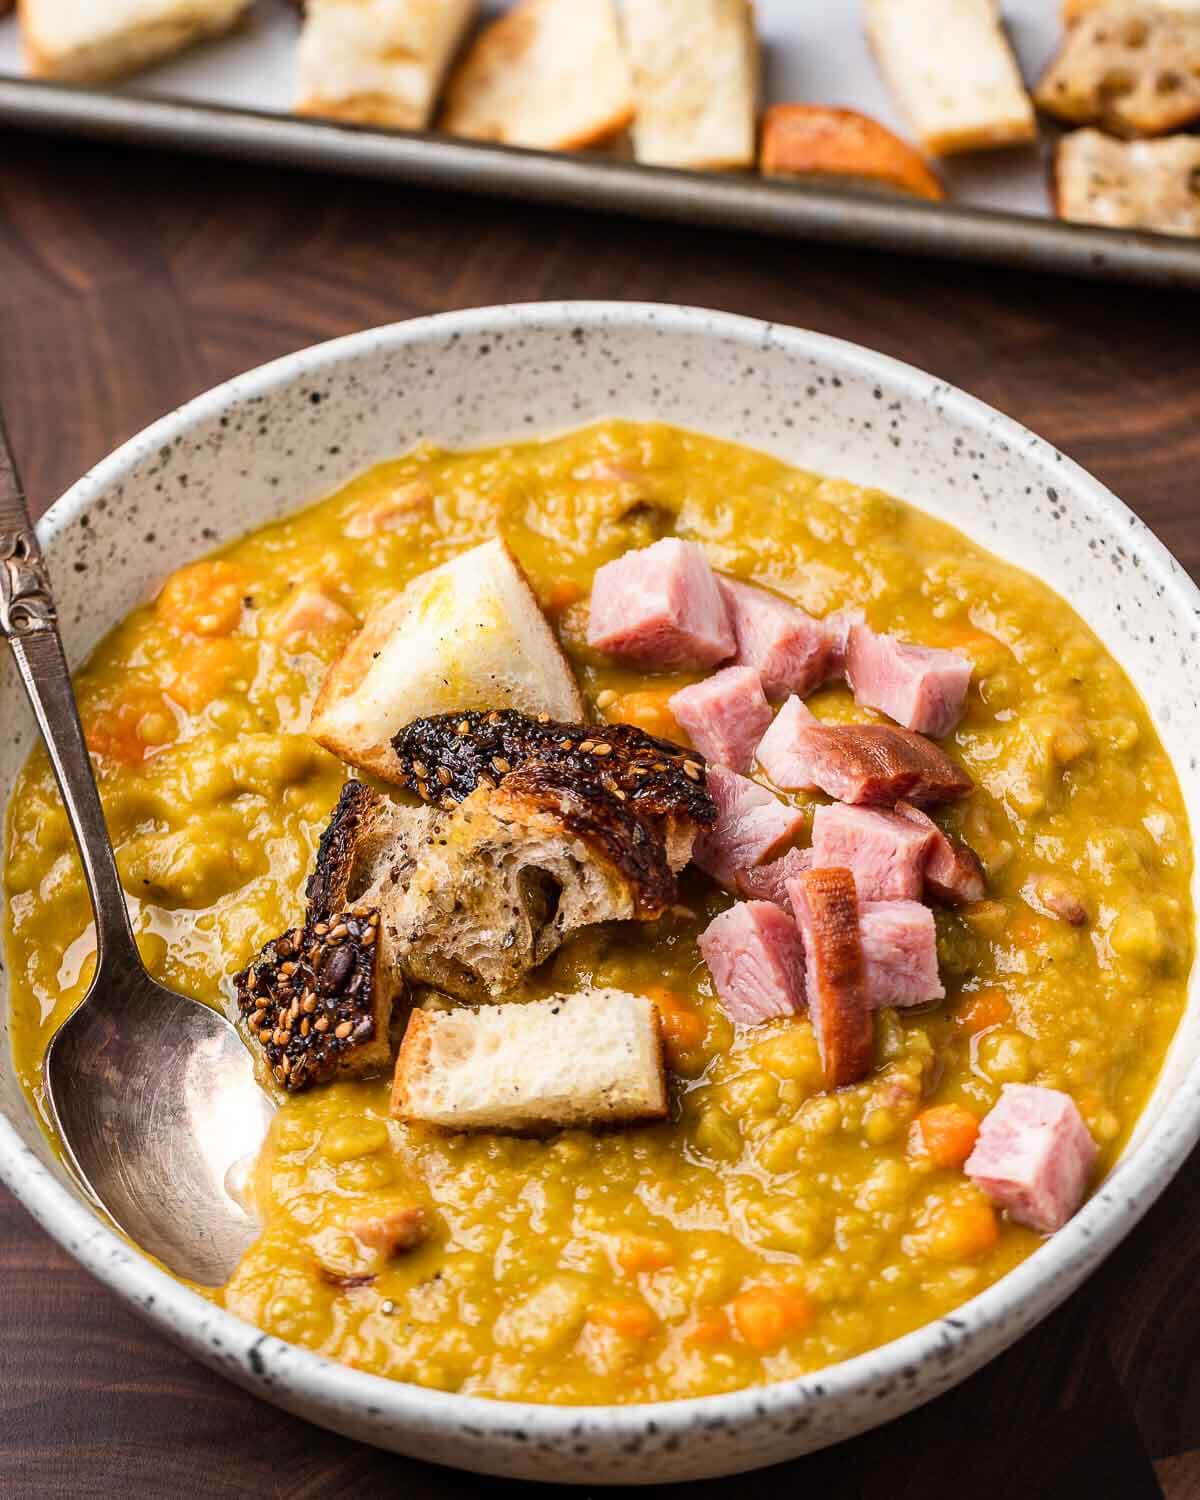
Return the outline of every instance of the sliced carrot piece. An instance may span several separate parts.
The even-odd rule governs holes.
[[[226,638],[210,638],[196,642],[187,649],[167,688],[168,695],[190,714],[199,713],[223,691],[244,661],[243,643]]]
[[[1011,1017],[1011,1007],[1003,990],[996,988],[987,988],[965,997],[953,1013],[954,1023],[973,1034],[1008,1021]]]
[[[675,1250],[669,1241],[654,1236],[628,1235],[621,1238],[616,1254],[617,1261],[621,1268],[631,1274],[661,1269],[672,1264],[675,1258]]]
[[[584,596],[584,588],[573,580],[564,578],[555,581],[543,594],[541,600],[543,610],[552,615],[556,615],[577,602]]]
[[[981,1197],[954,1200],[939,1206],[932,1214],[922,1238],[930,1255],[942,1260],[957,1261],[979,1258],[994,1248],[999,1238],[999,1226],[994,1207]]]
[[[811,1306],[805,1293],[799,1288],[778,1288],[762,1286],[752,1288],[738,1296],[732,1304],[733,1320],[743,1341],[759,1353],[769,1353],[780,1347],[792,1333],[802,1330],[811,1322]]]
[[[680,728],[668,706],[668,700],[678,688],[671,688],[635,690],[619,696],[604,710],[607,721],[617,723],[630,723],[652,734],[676,741],[680,739]]]
[[[690,1346],[704,1347],[725,1342],[731,1337],[731,1329],[727,1315],[720,1308],[699,1312],[684,1337],[684,1342]]]
[[[934,1165],[944,1168],[960,1168],[973,1149],[979,1132],[979,1121],[973,1113],[962,1106],[951,1103],[929,1108],[921,1112],[914,1123],[912,1142],[918,1153],[928,1158]]]
[[[240,622],[245,581],[241,570],[227,560],[215,559],[198,562],[182,568],[168,578],[156,601],[156,613],[167,627],[179,633],[206,636],[230,635]]]
[[[162,691],[156,688],[130,688],[124,696],[112,703],[89,710],[83,716],[85,740],[90,751],[99,757],[132,766],[138,764],[150,754],[174,740],[177,730],[176,720]]]
[[[666,986],[654,985],[646,989],[646,994],[654,1003],[659,1013],[662,1034],[671,1060],[672,1054],[692,1051],[703,1042],[707,1028],[703,1017],[677,994]]]
[[[657,1319],[652,1309],[645,1302],[631,1301],[610,1301],[594,1305],[589,1312],[590,1319],[624,1337],[642,1339],[649,1337],[657,1327]]]

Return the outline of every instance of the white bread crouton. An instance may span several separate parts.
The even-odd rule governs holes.
[[[457,135],[546,150],[575,150],[615,136],[628,127],[634,108],[632,81],[619,36],[614,0],[523,0],[479,35],[450,80],[440,128]]]
[[[1146,229],[1172,235],[1200,237],[1200,198],[1194,186],[1200,178],[1200,137],[1182,135],[1154,141],[1122,142],[1089,128],[1064,135],[1057,145],[1055,164],[1055,207],[1061,219],[1118,228]]]
[[[300,98],[296,112],[400,129],[419,129],[428,126],[445,73],[477,8],[477,0],[306,0],[304,25],[299,46]]]
[[[542,713],[571,722],[586,717],[585,706],[571,668],[545,618],[521,566],[502,540],[485,543],[412,580],[394,599],[371,614],[329,672],[314,707],[309,730],[314,739],[348,763],[394,781],[397,767],[390,741],[399,730],[418,717],[470,709],[514,708],[532,716]]]
[[[759,168],[765,176],[803,177],[822,182],[837,180],[871,184],[936,201],[946,197],[941,183],[917,151],[872,118],[853,110],[808,104],[781,104],[770,107],[764,118]]]
[[[22,0],[18,16],[29,70],[33,75],[82,83],[103,81],[143,68],[198,41],[220,35],[231,29],[247,9],[251,0],[105,0],[99,4],[86,0]]]
[[[1037,85],[1034,96],[1040,109],[1076,125],[1094,124],[1124,137],[1164,135],[1200,118],[1200,17],[1169,16],[1148,5],[1121,1],[1088,14],[1069,33],[1062,48]]]
[[[638,162],[689,169],[750,169],[756,161],[756,125],[761,67],[752,6],[745,0],[624,0],[622,19],[634,77],[636,113],[632,129],[634,153]]]
[[[665,1118],[667,1098],[658,1012],[649,998],[613,989],[595,989],[541,1001],[412,1013],[397,1060],[391,1107],[392,1116],[456,1130],[529,1130],[607,1125]]]
[[[886,82],[927,153],[938,156],[1034,141],[1037,135],[1033,108],[1003,29],[995,0],[864,0],[867,34]]]

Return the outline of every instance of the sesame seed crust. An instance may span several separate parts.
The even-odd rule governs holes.
[[[266,945],[257,959],[235,977],[236,998],[252,1039],[262,1047],[267,1066],[278,1085],[291,1093],[340,1076],[359,1076],[386,1069],[390,1058],[385,1026],[379,1026],[383,983],[379,970],[379,910],[355,908],[288,931]]]

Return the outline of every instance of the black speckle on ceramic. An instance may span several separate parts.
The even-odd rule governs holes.
[[[559,430],[605,416],[664,419],[772,451],[804,467],[882,488],[932,512],[1056,586],[1081,612],[1139,684],[1177,768],[1191,815],[1200,807],[1200,773],[1193,748],[1200,683],[1200,595],[1179,566],[1117,499],[1041,439],[945,384],[875,353],[809,333],[714,313],[658,305],[554,304],[479,309],[371,331],[286,358],[210,392],[140,435],[86,476],[55,506],[43,528],[71,656],[75,661],[175,566],[314,499],[421,438],[460,447]],[[1200,1012],[1194,996],[1152,1101],[1119,1165],[1072,1223],[1003,1280],[947,1318],[815,1376],[730,1395],[655,1406],[581,1409],[516,1405],[403,1386],[331,1363],[238,1321],[168,1278],[104,1227],[66,1181],[17,1087],[7,1044],[0,1048],[0,1175],[42,1224],[101,1280],[208,1364],[279,1406],[355,1438],[452,1465],[529,1479],[606,1483],[697,1478],[767,1466],[849,1436],[940,1394],[1016,1339],[1068,1294],[1144,1213],[1200,1135]],[[6,797],[33,733],[8,659],[0,664],[0,791]]]

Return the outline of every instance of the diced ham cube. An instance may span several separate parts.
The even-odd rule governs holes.
[[[874,1023],[868,995],[856,890],[852,874],[846,869],[814,869],[789,882],[788,890],[803,944],[805,967],[805,990],[828,1088],[836,1088],[859,1081],[871,1071],[874,1051]]]
[[[812,867],[811,850],[793,848],[777,859],[762,865],[742,870],[736,876],[737,891],[744,899],[772,901],[791,915],[792,908],[786,884]]]
[[[846,675],[858,703],[881,711],[908,729],[939,738],[951,732],[961,717],[973,668],[970,660],[957,652],[906,644],[889,635],[877,633],[858,623],[850,629],[846,658]]]
[[[284,642],[302,635],[338,631],[344,632],[354,629],[358,623],[355,616],[318,587],[302,586],[294,591],[267,628],[267,632],[273,639]]]
[[[970,847],[944,833],[928,815],[909,803],[897,802],[895,812],[918,827],[929,831],[932,840],[925,866],[924,889],[927,898],[949,906],[965,905],[982,899],[986,891],[986,882],[983,867],[978,857]]]
[[[765,693],[771,698],[782,698],[794,693],[804,698],[841,670],[845,634],[764,589],[732,579],[719,578],[719,586],[728,607],[737,642],[736,664],[752,667],[760,674]]]
[[[1063,1092],[1035,1085],[1005,1084],[997,1105],[983,1118],[977,1143],[964,1166],[964,1172],[1015,1220],[1045,1234],[1061,1228],[1081,1205],[1098,1153],[1094,1141],[1072,1098]]]
[[[353,1234],[365,1245],[388,1257],[413,1248],[425,1241],[432,1231],[427,1211],[419,1205],[404,1205],[359,1221],[351,1226]]]
[[[812,868],[843,867],[852,871],[859,899],[862,903],[900,900],[915,901],[921,897],[926,860],[933,841],[931,832],[892,812],[867,807],[835,804],[814,810],[812,833]]]
[[[588,644],[621,660],[653,670],[707,668],[733,656],[737,641],[714,573],[701,546],[669,536],[644,549],[630,552],[598,569],[594,577],[588,629]]]
[[[752,667],[732,666],[720,670],[702,681],[680,690],[668,699],[668,707],[676,720],[708,762],[727,767],[737,773],[750,770],[756,748],[772,719],[772,712],[765,696],[759,675]]]
[[[935,926],[932,914],[928,908],[913,900],[885,900],[863,905],[859,910],[859,924],[868,1000],[873,1008],[888,1006],[905,1007],[925,1004],[945,998],[945,990],[939,978]]]
[[[824,724],[815,717],[797,696],[786,700],[757,749],[757,760],[776,785],[786,790],[820,790],[840,801],[890,806],[902,798],[922,804],[963,796],[971,789],[970,779],[930,740],[907,730],[878,724]]]
[[[706,787],[716,806],[717,818],[712,829],[698,831],[692,853],[693,862],[729,891],[737,892],[739,875],[779,855],[804,827],[805,815],[750,779],[713,764],[707,770]]]
[[[355,509],[347,519],[344,529],[345,536],[360,539],[382,532],[391,532],[410,529],[431,515],[435,496],[428,484],[418,479],[398,485],[386,495],[369,501]]]
[[[708,966],[723,1008],[734,1022],[751,1025],[776,1017],[796,1014],[804,1005],[804,961],[799,934],[793,921],[773,902],[740,902],[714,918],[697,942]]]

